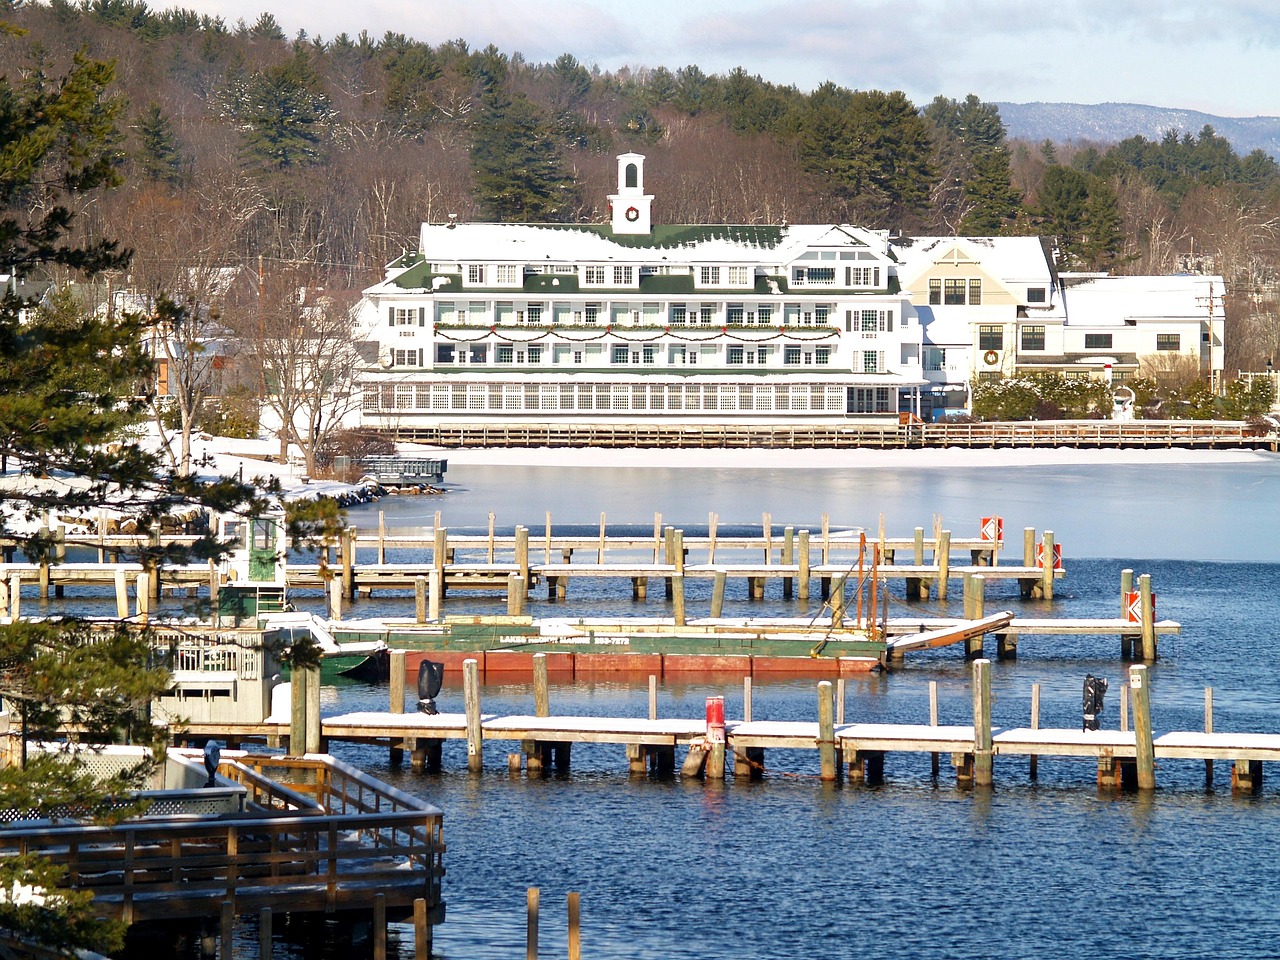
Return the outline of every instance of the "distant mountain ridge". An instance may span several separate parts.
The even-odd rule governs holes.
[[[1280,159],[1280,116],[1262,116],[1245,118],[1221,117],[1197,111],[1126,103],[1085,104],[1036,102],[1020,103],[996,103],[1010,137],[1036,141],[1050,139],[1056,142],[1087,140],[1103,143],[1117,142],[1136,135],[1158,140],[1170,129],[1197,134],[1208,123],[1219,136],[1228,140],[1240,155],[1245,155],[1257,148]]]

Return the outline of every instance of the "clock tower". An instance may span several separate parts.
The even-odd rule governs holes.
[[[643,167],[645,156],[628,152],[618,156],[618,182],[617,193],[609,197],[611,209],[611,224],[614,234],[643,235],[651,234],[651,204],[654,196],[645,194],[643,186]]]

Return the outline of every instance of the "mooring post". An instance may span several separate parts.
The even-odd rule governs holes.
[[[533,658],[533,670],[535,709],[535,717],[549,717],[549,693],[547,659],[545,653],[534,653]]]
[[[838,574],[832,579],[830,595],[831,623],[834,628],[842,627],[845,611],[845,598],[846,576],[842,574]]]
[[[924,527],[915,527],[913,533],[913,564],[916,566],[923,566],[924,562]]]
[[[21,579],[20,574],[15,572],[10,576],[10,591],[9,595],[10,611],[10,617],[16,621],[20,618],[21,596]],[[128,619],[128,606],[127,593],[124,593],[123,612],[119,619]],[[119,601],[120,593],[118,592],[117,596]],[[123,578],[123,571],[119,572]]]
[[[478,661],[473,658],[466,658],[463,663],[464,703],[466,718],[468,761],[468,770],[473,773],[480,773],[483,769],[482,738],[478,668]]]
[[[515,529],[515,559],[518,573],[524,583],[527,596],[532,585],[529,570],[529,532],[527,527],[518,524]]]
[[[648,680],[648,694],[649,720],[655,720],[658,718],[657,693],[657,675],[650,674]]]
[[[985,613],[985,574],[973,574],[967,578],[971,593],[969,598],[970,610],[970,619],[979,620],[983,618]],[[980,634],[966,641],[966,658],[973,659],[982,656],[983,651],[984,635]]]
[[[381,508],[378,512],[377,553],[377,565],[384,565],[386,562],[386,551],[385,540],[386,534],[385,513]]]
[[[720,618],[722,614],[727,575],[725,570],[716,570],[714,577],[710,613],[711,618]]]
[[[114,571],[117,613],[119,619],[127,619],[129,615],[129,609],[126,571],[118,566]],[[12,577],[16,584],[11,592],[11,596],[16,593],[17,574]],[[15,619],[17,615],[16,609],[12,614]],[[11,601],[12,605],[16,607],[16,601]]]
[[[1212,687],[1206,687],[1204,693],[1204,733],[1213,734],[1213,692]],[[1214,761],[1210,759],[1205,759],[1205,768],[1206,786],[1211,788],[1213,784]]]
[[[743,718],[744,722],[752,722],[752,695],[753,689],[751,676],[744,677],[744,695]]]
[[[845,712],[846,690],[847,682],[845,678],[841,677],[836,680],[835,691],[836,698],[835,721],[836,725],[843,725],[845,722]]]
[[[668,566],[675,568],[675,552],[674,543],[675,527],[668,526],[663,529],[664,564]],[[672,578],[669,573],[665,578],[665,598],[669,600],[673,599],[673,591]]]
[[[1027,568],[1034,568],[1036,564],[1035,555],[1035,542],[1036,532],[1034,527],[1026,527],[1024,530],[1024,549],[1023,566]]]
[[[48,543],[50,531],[47,525],[43,525],[36,531],[41,544],[38,556],[38,595],[40,599],[45,600],[49,599],[50,569],[50,547]]]
[[[1129,670],[1129,683],[1133,712],[1136,754],[1137,784],[1139,790],[1155,790],[1155,781],[1153,737],[1150,712],[1149,673],[1147,665],[1132,665]]]
[[[798,599],[806,602],[810,596],[811,557],[810,552],[810,531],[801,529],[798,533],[798,583],[797,587]]]
[[[321,671],[319,665],[313,665],[294,672],[306,672],[305,699],[306,714],[305,729],[305,753],[318,753],[324,750],[320,717],[321,705]]]
[[[951,532],[948,530],[944,530],[939,533],[935,554],[935,558],[938,569],[935,597],[940,600],[946,600],[948,595],[949,564]]]
[[[781,563],[788,566],[794,564],[795,536],[795,530],[793,526],[785,526],[783,544],[781,552]],[[782,593],[784,599],[790,600],[793,596],[794,582],[792,577],[788,575],[783,577]]]
[[[441,617],[441,605],[444,583],[443,571],[432,568],[429,572],[428,581],[428,617],[433,622],[439,621]]]
[[[445,576],[445,568],[448,550],[447,543],[448,536],[447,528],[438,526],[433,531],[432,576],[436,582],[433,586],[432,593],[442,598],[447,591]],[[433,620],[438,618],[438,610],[431,615]]]
[[[220,960],[233,960],[233,937],[235,916],[233,902],[229,900],[222,900],[220,911]]]
[[[430,960],[431,948],[431,928],[427,921],[427,904],[425,898],[416,898],[413,905],[414,947],[414,960]]]
[[[580,906],[580,894],[576,892],[569,892],[567,896],[568,926],[568,945],[567,954],[568,960],[581,960]]]
[[[1043,567],[1041,577],[1041,595],[1043,599],[1052,600],[1054,595],[1054,575],[1055,561],[1054,536],[1053,531],[1045,530],[1041,542]]]
[[[1128,732],[1130,728],[1129,691],[1128,685],[1126,684],[1121,686],[1119,698],[1120,702],[1119,712],[1120,714],[1120,728],[1121,732]]]
[[[343,601],[344,591],[341,577],[330,579],[327,584],[328,612],[329,619],[341,620],[343,612]]]
[[[148,622],[151,602],[150,575],[144,572],[138,574],[135,586],[137,609],[137,616],[144,625]]]
[[[984,658],[974,661],[973,692],[974,738],[974,783],[979,786],[989,786],[993,779],[993,733],[991,723],[991,685],[990,674],[991,662]]]
[[[686,626],[684,577],[683,573],[677,573],[671,577],[672,588],[673,610],[675,626]]]
[[[355,526],[348,526],[343,530],[342,541],[342,587],[344,599],[349,600],[355,600],[356,592],[354,568],[356,561],[356,550],[355,546],[356,530]]]
[[[1031,694],[1031,706],[1030,729],[1039,730],[1041,687],[1039,683],[1033,683]],[[1038,779],[1038,756],[1032,752],[1029,759],[1029,777],[1033,780]]]
[[[1133,592],[1134,582],[1134,571],[1127,568],[1121,571],[1120,594],[1120,619],[1126,622],[1129,618],[1129,609],[1128,596]],[[1133,659],[1134,651],[1133,636],[1121,633],[1121,653],[1122,659],[1127,660]]]
[[[527,595],[525,581],[518,573],[508,575],[507,586],[507,610],[508,616],[520,616],[524,614]]]
[[[830,681],[825,680],[818,682],[818,743],[820,763],[820,780],[827,782],[835,781],[838,776],[836,761],[832,685]]]
[[[537,960],[538,952],[540,889],[536,887],[530,887],[527,891],[527,926],[526,949],[526,960]]]
[[[389,654],[389,709],[392,714],[403,714],[405,708],[406,650],[391,650]],[[389,754],[390,764],[399,766],[403,761],[403,739],[392,741]]]
[[[426,577],[419,576],[415,578],[415,622],[418,624],[425,624],[427,616],[427,600],[428,582]]]
[[[1155,625],[1155,604],[1152,592],[1151,577],[1148,573],[1138,577],[1141,616],[1143,657],[1144,662],[1151,663],[1155,661],[1158,655]]]
[[[929,698],[930,726],[935,727],[939,724],[938,689],[936,680],[929,680]],[[938,777],[940,771],[939,752],[931,752],[931,771],[934,778]]]

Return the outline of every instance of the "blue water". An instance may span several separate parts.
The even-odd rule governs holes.
[[[450,742],[438,775],[390,767],[386,750],[335,744],[334,753],[445,810],[448,920],[436,935],[436,955],[451,960],[523,957],[525,891],[542,888],[542,957],[566,955],[565,895],[581,893],[583,956],[645,958],[921,957],[1226,958],[1272,955],[1279,938],[1280,771],[1253,797],[1232,797],[1225,763],[1207,788],[1203,763],[1161,762],[1154,796],[1098,794],[1091,760],[1040,760],[1038,780],[1031,781],[1025,760],[997,759],[992,790],[958,790],[946,756],[935,780],[927,757],[889,756],[884,786],[819,783],[815,751],[770,751],[762,783],[629,779],[622,747],[575,746],[571,773],[538,778],[508,775],[502,746],[487,745],[485,773],[469,776],[462,744]],[[429,526],[437,508],[451,529],[485,530],[492,510],[499,529],[521,522],[540,532],[547,509],[556,524],[631,524],[651,531],[654,511],[692,531],[715,509],[723,524],[758,524],[760,516],[816,530],[825,511],[835,527],[877,528],[882,511],[890,536],[932,526],[935,513],[958,536],[976,536],[979,516],[1002,512],[1012,541],[1024,526],[1052,529],[1065,548],[1067,573],[1052,604],[1019,601],[1012,585],[988,584],[986,608],[1068,617],[1118,615],[1120,570],[1152,574],[1160,616],[1182,621],[1183,636],[1164,639],[1150,680],[1156,731],[1202,728],[1205,686],[1213,686],[1215,729],[1280,733],[1280,665],[1275,588],[1280,579],[1280,460],[1264,454],[1239,464],[1192,457],[1183,465],[881,469],[757,471],[451,467],[445,497],[390,499],[351,514],[363,529],[375,529],[380,508],[391,527]],[[994,722],[1002,726],[1026,724],[1032,683],[1042,684],[1041,724],[1073,726],[1079,722],[1081,682],[1087,672],[1110,679],[1103,724],[1118,727],[1118,692],[1124,675],[1116,638],[1023,638],[1017,661],[993,664]],[[902,670],[849,681],[845,701],[846,719],[928,722],[928,681],[938,681],[942,723],[971,719],[967,667],[956,648],[913,655]],[[551,687],[553,714],[647,714],[647,683],[597,682]],[[639,605],[618,589],[574,583],[567,606],[534,599],[535,616],[575,611],[664,614],[661,592]],[[756,719],[813,719],[817,712],[813,680],[755,683],[752,710]],[[699,716],[708,695],[725,695],[728,716],[741,716],[742,686],[730,678],[719,684],[661,684],[660,716]],[[386,689],[355,686],[325,690],[324,713],[384,707]],[[531,712],[532,693],[523,683],[485,686],[484,710]],[[762,604],[732,593],[726,613],[800,614],[773,586]],[[380,597],[355,603],[356,616],[409,610],[409,598]],[[447,610],[504,608],[503,598],[449,597]],[[894,598],[891,614],[944,609]],[[707,602],[710,586],[690,585],[689,606]],[[446,687],[443,708],[461,709],[460,691]],[[407,934],[392,945],[412,957]],[[250,931],[241,952],[257,955]]]

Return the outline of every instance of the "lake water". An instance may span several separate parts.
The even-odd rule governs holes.
[[[565,894],[581,893],[583,956],[647,958],[920,957],[1252,957],[1279,938],[1280,792],[1273,777],[1258,797],[1232,798],[1225,764],[1206,790],[1202,763],[1161,762],[1154,797],[1098,795],[1093,761],[1041,760],[1039,780],[1030,781],[1025,761],[997,760],[992,790],[958,790],[944,756],[942,777],[932,778],[927,757],[889,756],[883,787],[820,784],[815,753],[769,753],[767,777],[756,783],[629,779],[621,747],[574,747],[572,772],[540,779],[510,778],[496,746],[481,777],[468,776],[463,746],[450,742],[437,776],[390,768],[385,751],[336,745],[339,755],[445,809],[448,921],[437,933],[436,955],[455,960],[523,956],[525,888],[542,889],[542,956],[565,956]],[[1214,686],[1216,729],[1280,732],[1280,655],[1276,639],[1280,462],[1269,455],[1228,463],[1188,456],[1186,464],[1034,467],[994,461],[980,468],[743,471],[453,467],[446,497],[391,499],[353,513],[352,521],[369,530],[382,508],[390,526],[429,525],[437,508],[451,529],[484,529],[491,509],[500,528],[520,522],[540,531],[546,510],[560,523],[652,526],[653,513],[693,530],[714,510],[724,523],[756,523],[767,510],[775,523],[816,528],[824,511],[836,526],[878,527],[881,511],[890,536],[931,527],[936,513],[957,536],[977,534],[978,516],[1000,512],[1014,536],[1025,526],[1054,529],[1069,568],[1052,608],[1055,616],[1117,615],[1119,570],[1153,574],[1160,615],[1182,621],[1184,634],[1164,641],[1151,681],[1156,730],[1201,728],[1204,686]],[[1114,638],[1023,638],[1018,661],[993,665],[996,725],[1025,724],[1032,683],[1042,683],[1042,724],[1072,726],[1079,722],[1081,681],[1086,672],[1110,678],[1103,724],[1115,728],[1123,669]],[[912,657],[903,670],[849,682],[846,718],[928,722],[928,681],[938,680],[943,723],[970,718],[967,666],[954,648]],[[645,715],[646,684],[600,683],[552,686],[553,713]],[[813,719],[817,714],[814,682],[756,683],[753,714],[760,719]],[[728,716],[741,716],[742,686],[729,680],[720,685],[662,685],[660,715],[700,716],[706,695],[725,694]],[[531,711],[532,692],[521,684],[484,687],[485,711]],[[351,687],[326,691],[325,712],[382,706],[385,690]],[[1046,610],[1017,600],[1016,588],[991,585],[986,609]],[[772,588],[763,604],[736,599],[739,612],[795,612]],[[358,601],[353,614],[374,613],[405,600]],[[575,610],[613,602],[577,590]],[[446,688],[444,709],[461,709],[460,692]],[[652,598],[641,611],[658,616],[666,604]]]

